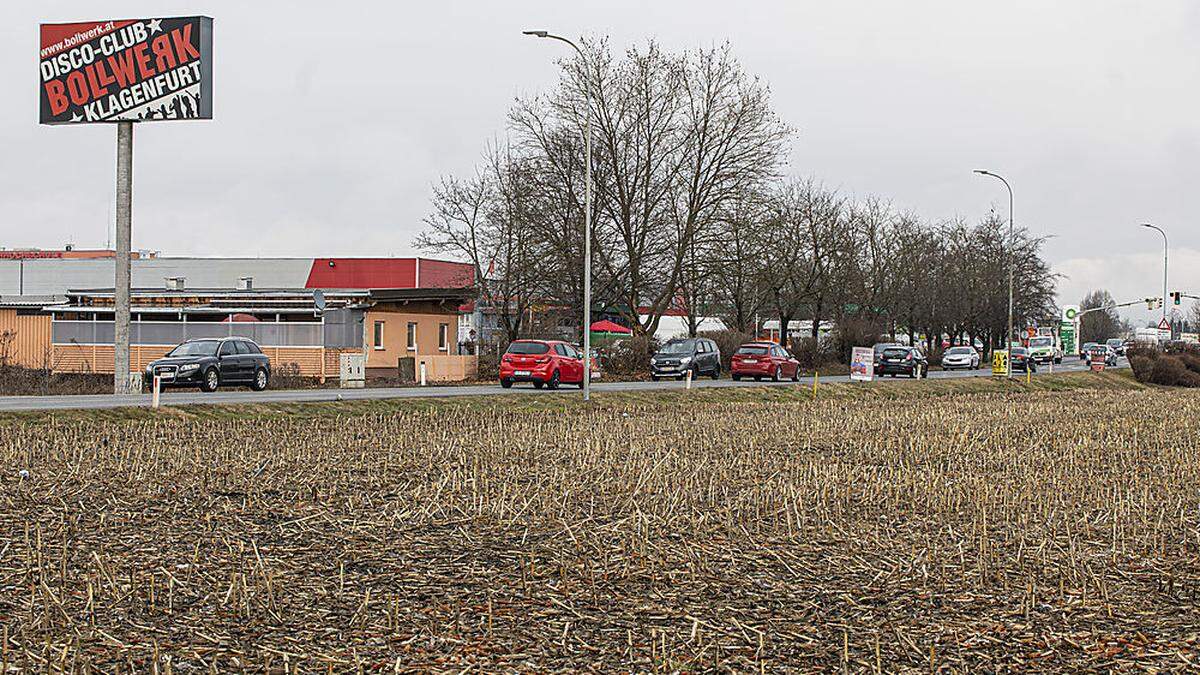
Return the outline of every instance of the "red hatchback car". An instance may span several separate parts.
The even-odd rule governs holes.
[[[770,342],[752,342],[741,345],[732,357],[731,364],[732,380],[739,380],[743,377],[752,377],[757,381],[769,376],[773,381],[779,381],[785,377],[795,381],[799,379],[799,363],[784,349],[778,345]]]
[[[573,384],[583,387],[584,365],[582,354],[570,343],[553,340],[518,340],[511,343],[500,361],[499,378],[502,387],[509,388],[516,382],[532,382],[535,388],[547,387],[554,390],[561,384]]]

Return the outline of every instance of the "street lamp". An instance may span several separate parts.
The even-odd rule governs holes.
[[[1158,231],[1162,235],[1164,243],[1163,287],[1162,303],[1163,317],[1163,321],[1166,321],[1167,313],[1167,305],[1166,301],[1167,297],[1168,279],[1167,273],[1168,251],[1167,235],[1162,229],[1152,224],[1145,223],[1141,226]]]
[[[584,362],[582,393],[585,402],[590,400],[591,361],[590,337],[591,311],[591,259],[592,165],[591,149],[592,139],[590,110],[591,106],[589,75],[586,69],[586,57],[580,48],[571,40],[549,33],[544,30],[527,30],[522,33],[529,36],[561,41],[571,46],[579,55],[585,66],[584,78],[585,112],[585,195],[583,309],[583,340]]]
[[[985,170],[976,170],[975,173],[986,176],[994,177],[1004,183],[1008,191],[1010,199],[1009,222],[1009,246],[1010,250],[1009,261],[1008,317],[1007,322],[1007,335],[1005,348],[1009,355],[1007,362],[1006,376],[1010,378],[1012,374],[1011,359],[1013,319],[1014,276],[1015,262],[1014,221],[1013,210],[1013,192],[1011,186],[1006,179],[999,175]]]

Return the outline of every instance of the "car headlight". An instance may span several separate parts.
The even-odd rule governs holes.
[[[686,365],[690,363],[692,361],[692,357],[689,356],[681,358],[680,362],[682,365]]]
[[[183,374],[188,373],[195,371],[199,368],[199,364],[187,364],[179,367],[179,373]]]
[[[658,361],[656,358],[652,357],[650,359],[650,364],[653,365],[657,365]]]

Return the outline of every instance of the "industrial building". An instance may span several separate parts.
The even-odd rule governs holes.
[[[397,377],[423,362],[428,379],[450,381],[474,377],[476,356],[459,354],[459,327],[463,307],[475,299],[473,268],[466,264],[421,258],[179,258],[143,254],[131,261],[131,368],[137,371],[184,339],[237,335],[253,338],[271,358],[275,369],[289,368],[302,375],[323,379],[337,377],[339,355],[353,351],[364,354],[367,377]],[[113,364],[113,294],[114,258],[97,251],[86,257],[47,256],[42,252],[3,251],[0,261],[0,362],[70,373],[112,373]]]

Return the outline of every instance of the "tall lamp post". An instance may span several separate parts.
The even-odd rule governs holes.
[[[1167,273],[1168,253],[1168,245],[1167,236],[1164,230],[1152,224],[1145,223],[1141,226],[1158,231],[1162,236],[1164,243],[1163,285],[1162,306],[1162,319],[1166,322],[1167,314],[1167,305],[1166,301],[1167,297],[1168,279]]]
[[[584,77],[585,113],[585,195],[583,309],[583,342],[584,362],[582,392],[584,402],[590,401],[591,359],[590,336],[591,314],[591,267],[592,161],[591,150],[592,138],[590,109],[591,105],[590,86],[586,71]],[[527,30],[523,34],[540,38],[546,38],[560,41],[572,47],[579,55],[586,67],[586,57],[580,48],[569,39],[540,30]]]
[[[1014,224],[1013,206],[1014,202],[1012,188],[1006,179],[999,175],[985,170],[975,170],[977,174],[993,177],[1003,182],[1008,191],[1010,200],[1009,221],[1009,277],[1008,302],[1007,335],[1005,349],[1010,353],[1012,348],[1014,281],[1015,259]],[[1012,378],[1011,352],[1007,361],[1006,376]]]

